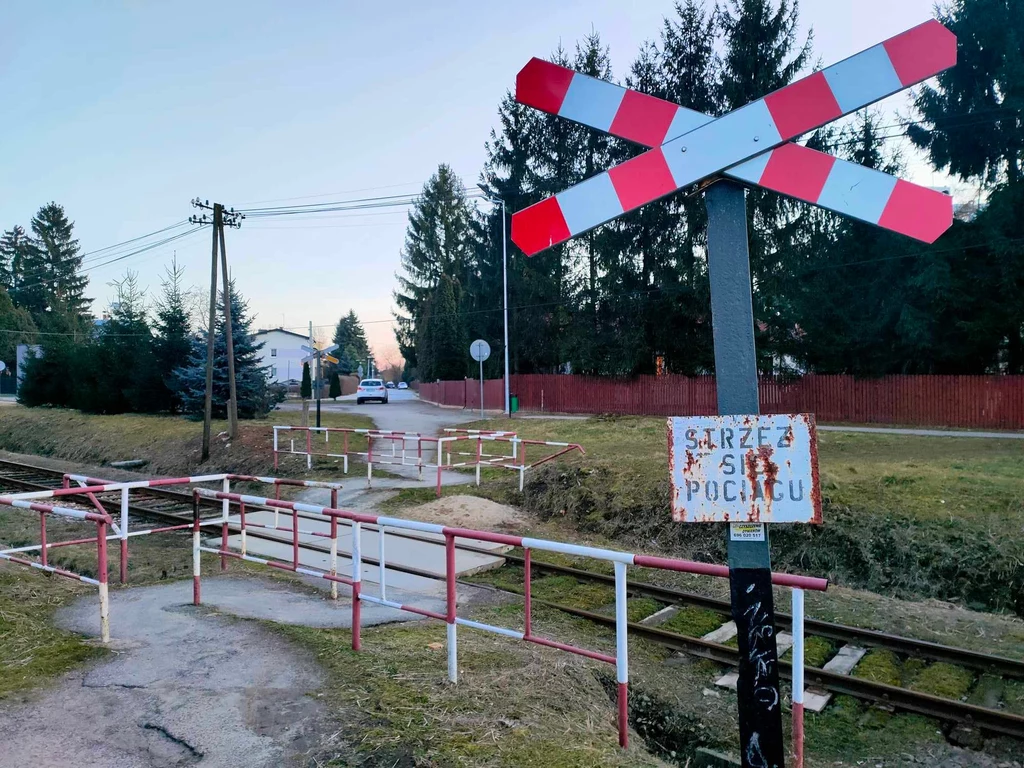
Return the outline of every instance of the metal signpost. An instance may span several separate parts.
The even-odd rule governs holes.
[[[763,522],[820,522],[812,419],[806,416],[760,417],[744,189],[733,181],[759,186],[925,242],[932,242],[953,223],[950,196],[796,144],[789,141],[926,79],[956,64],[956,37],[933,19],[717,119],[535,58],[517,75],[516,98],[519,102],[653,149],[512,215],[511,238],[529,257],[680,189],[725,176],[706,188],[708,250],[719,419],[713,421],[684,419],[673,422],[673,515],[682,520],[729,520],[728,548],[733,616],[737,626],[740,655],[738,698],[742,766],[776,768],[785,764],[768,538]],[[733,467],[739,475],[725,498]]]
[[[483,362],[489,358],[491,350],[488,342],[482,339],[478,339],[471,343],[470,350],[471,357],[479,363],[480,401],[480,411],[481,419],[484,419],[484,393]]]
[[[309,354],[300,361],[304,363],[314,361],[316,364],[316,428],[321,427],[321,405],[322,383],[322,362],[326,361],[330,363],[336,364],[340,361],[329,353],[338,349],[339,344],[333,344],[327,347],[321,348],[316,344],[311,342],[311,346],[302,345],[301,349]]]

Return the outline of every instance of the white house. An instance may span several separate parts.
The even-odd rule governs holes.
[[[271,383],[284,383],[290,380],[300,381],[302,374],[302,358],[308,355],[300,348],[308,343],[308,336],[279,328],[267,330],[258,330],[255,335],[256,343],[264,343],[260,352],[262,365],[269,370]]]

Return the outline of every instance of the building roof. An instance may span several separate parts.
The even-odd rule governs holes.
[[[301,339],[304,341],[308,341],[307,336],[280,328],[274,328],[270,329],[263,329],[256,331],[255,336],[263,335],[275,332],[281,333]]]

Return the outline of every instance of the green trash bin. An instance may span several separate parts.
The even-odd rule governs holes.
[[[512,394],[514,395],[510,395],[510,413],[513,414],[518,412],[519,408],[519,401],[517,395]]]

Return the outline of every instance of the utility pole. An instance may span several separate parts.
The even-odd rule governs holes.
[[[190,217],[189,222],[195,224],[212,224],[212,247],[209,322],[208,328],[203,437],[201,461],[209,460],[212,425],[212,405],[218,270],[218,247],[219,243],[224,285],[224,308],[226,324],[226,349],[228,361],[229,395],[227,406],[229,425],[229,434],[232,439],[237,438],[237,396],[230,301],[230,288],[225,246],[224,226],[239,228],[244,215],[237,213],[232,209],[226,211],[222,204],[196,199],[191,201],[194,208],[212,211],[212,219],[205,214]]]

